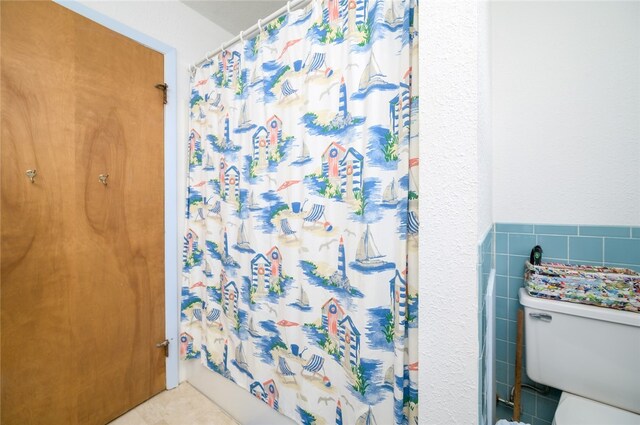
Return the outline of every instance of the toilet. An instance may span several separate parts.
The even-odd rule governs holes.
[[[563,390],[553,421],[553,425],[640,425],[640,314],[636,313],[574,303],[532,297],[521,287],[519,297],[525,313],[526,372],[529,378],[538,383]]]

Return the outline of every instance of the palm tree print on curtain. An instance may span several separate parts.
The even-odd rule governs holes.
[[[414,424],[418,419],[417,362],[418,281],[417,277],[418,213],[418,164],[417,31],[417,6],[413,0],[316,0],[304,9],[294,11],[263,26],[259,35],[227,48],[195,71],[191,81],[191,129],[188,136],[189,180],[184,248],[180,352],[184,359],[194,359],[249,391],[252,395],[297,422],[307,424]]]

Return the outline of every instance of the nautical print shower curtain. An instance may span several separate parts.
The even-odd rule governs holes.
[[[417,6],[414,0],[316,0],[306,7],[263,25],[260,34],[226,49],[195,71],[191,81],[188,192],[184,241],[180,353],[184,359],[198,359],[203,365],[246,389],[252,395],[297,422],[307,424],[414,424],[418,417],[417,373],[418,282],[416,261],[418,240],[418,189]]]

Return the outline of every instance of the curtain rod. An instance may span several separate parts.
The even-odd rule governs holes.
[[[243,40],[245,37],[250,38],[259,31],[262,31],[263,25],[263,20],[267,24],[285,14],[286,13],[290,13],[293,9],[304,7],[312,2],[314,0],[293,0],[287,2],[287,4],[265,18],[257,20],[258,22],[232,39],[227,42],[222,44],[219,48],[209,53],[200,61],[189,67],[190,71],[193,73],[201,66],[227,47],[231,46],[239,40]]]

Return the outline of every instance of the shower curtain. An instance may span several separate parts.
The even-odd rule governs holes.
[[[255,397],[299,423],[354,424],[418,423],[417,373],[418,279],[417,271],[418,197],[417,5],[414,0],[319,0],[263,25],[258,35],[227,48],[195,71],[191,81],[188,192],[184,244],[180,352],[183,359],[198,359],[207,367],[248,390]]]

